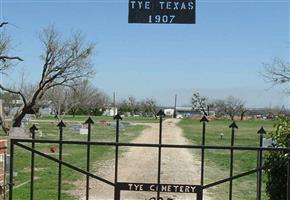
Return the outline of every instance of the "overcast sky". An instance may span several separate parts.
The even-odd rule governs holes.
[[[195,91],[214,99],[224,98],[229,95],[237,96],[246,101],[248,107],[279,106],[283,105],[290,107],[290,100],[281,87],[271,88],[271,85],[265,82],[260,74],[263,70],[263,63],[269,63],[276,57],[289,61],[289,1],[260,1],[256,0],[250,1],[217,0],[197,1],[197,23],[193,25],[186,25],[128,24],[128,1],[124,0],[56,1],[36,0],[2,0],[1,19],[8,21],[12,24],[6,27],[6,31],[11,34],[14,44],[14,53],[22,57],[25,61],[16,67],[9,77],[2,77],[2,81],[7,81],[11,84],[19,81],[18,75],[24,70],[27,82],[35,82],[40,75],[41,65],[39,57],[42,51],[38,37],[38,32],[43,28],[52,24],[66,37],[73,31],[80,30],[86,35],[87,39],[96,42],[96,52],[93,61],[97,73],[92,83],[111,95],[115,90],[119,99],[129,95],[139,98],[152,97],[164,105],[172,105],[174,94],[178,94],[179,105],[189,104],[191,95]]]

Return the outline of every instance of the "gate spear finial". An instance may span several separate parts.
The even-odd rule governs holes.
[[[57,126],[60,127],[66,127],[65,123],[61,120],[58,124]]]
[[[112,118],[115,120],[122,120],[122,118],[119,113]]]
[[[156,115],[160,117],[164,117],[165,115],[164,111],[161,109],[160,109],[158,113]]]
[[[205,115],[204,115],[200,121],[201,122],[209,122],[209,121]]]
[[[85,122],[85,124],[94,124],[94,122],[90,116]]]

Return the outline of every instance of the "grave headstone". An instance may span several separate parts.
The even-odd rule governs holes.
[[[80,128],[80,134],[83,135],[87,135],[88,133],[88,129],[86,128]]]
[[[276,143],[277,142],[271,139],[272,138],[266,139],[268,138],[263,138],[263,147],[273,147]]]
[[[82,125],[80,124],[70,124],[69,123],[68,128],[74,131],[79,131],[82,127]]]
[[[9,138],[12,139],[27,139],[31,138],[31,134],[29,130],[27,128],[17,127],[12,127],[14,128],[10,128],[9,133]]]

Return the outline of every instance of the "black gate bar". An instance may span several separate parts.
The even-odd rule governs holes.
[[[290,200],[290,148],[288,150],[288,162],[287,177],[287,200]],[[287,137],[288,141],[288,147],[290,147],[290,134],[289,133]]]
[[[88,125],[87,141],[90,142],[91,140],[91,125],[95,123],[94,122],[91,118],[90,116],[85,123],[86,124]],[[86,167],[86,171],[89,172],[90,172],[90,146],[92,145],[88,144],[87,147],[87,154]],[[86,200],[89,200],[89,192],[90,182],[89,182],[90,180],[88,175],[86,175]]]
[[[65,126],[65,125],[62,120],[61,120],[59,124],[57,125],[59,128],[59,142],[60,140],[59,147],[59,161],[62,161],[62,152],[63,142],[62,144],[63,136],[63,129]],[[58,200],[61,200],[62,181],[62,164],[63,163],[59,162],[58,175]]]
[[[13,159],[14,155],[14,147],[15,141],[16,140],[12,139],[10,141],[10,164],[9,175],[10,173],[9,178],[9,200],[13,200],[13,188],[14,184],[13,177],[14,173],[13,175],[14,162],[13,164],[14,158]]]
[[[235,129],[238,129],[238,127],[235,122],[234,120],[233,123],[228,127],[232,129],[231,134],[231,147],[234,147],[235,135]],[[234,149],[230,149],[230,178],[234,177],[233,176],[234,154]],[[232,195],[233,183],[233,179],[230,179],[229,182],[229,200],[232,200]]]
[[[216,186],[218,185],[229,181],[232,180],[246,176],[257,172],[258,171],[266,169],[264,168],[266,167],[262,167],[260,168],[254,169],[247,172],[242,173],[237,175],[231,176],[233,177],[226,178],[222,180],[217,181],[213,183],[208,184],[202,187],[204,189],[206,189],[211,187]]]
[[[107,180],[93,174],[82,169],[72,165],[66,162],[53,157],[39,151],[31,148],[18,142],[12,140],[15,140],[13,139],[10,140],[13,141],[13,146],[16,145],[29,151],[34,152],[34,153],[44,157],[55,162],[63,165],[74,170],[86,175],[90,176],[90,177],[98,180],[108,184],[112,186],[115,186],[115,184]],[[12,181],[10,176],[10,178],[10,183],[13,183],[13,178]],[[13,161],[13,160],[10,155],[10,162],[11,160]],[[10,186],[14,184],[9,184]],[[14,166],[12,165],[10,164],[10,166]],[[11,173],[11,169],[10,167],[10,171]],[[12,150],[14,151],[13,148]]]
[[[200,180],[201,178],[200,183],[202,187],[204,183],[204,165],[205,149],[203,148],[201,150],[201,176]],[[202,122],[203,127],[202,130],[202,141],[201,143],[203,147],[205,145],[205,137],[206,127],[206,123],[210,121],[205,117],[207,116],[203,116],[203,118],[199,121]]]
[[[115,173],[114,182],[115,186],[114,191],[114,198],[115,200],[119,200],[120,198],[120,191],[117,186],[116,188],[116,186],[118,181],[118,167],[119,151],[119,144],[118,146],[119,140],[119,123],[121,119],[122,121],[122,117],[118,114],[114,117],[114,120],[116,120],[116,136],[115,140],[116,138],[115,147]]]
[[[159,145],[159,144],[138,143],[124,143],[120,142],[119,141],[118,146],[126,146],[131,147],[129,146],[138,147],[157,147],[161,146],[163,148],[181,148],[198,149],[205,148],[203,149],[218,150],[232,150],[230,149],[237,150],[246,151],[253,150],[258,151],[256,150],[271,151],[286,151],[290,150],[290,148],[280,147],[255,147],[235,146],[234,147],[228,146],[208,145],[185,145],[167,144],[163,144]],[[114,142],[98,142],[90,141],[92,142],[82,141],[75,141],[71,140],[69,141],[62,141],[61,143],[64,144],[72,144],[85,145],[92,144],[90,145],[110,146],[114,146],[117,144]],[[37,140],[32,140],[36,143],[50,143],[59,144],[60,142],[57,140],[43,140],[35,139]],[[18,143],[30,143],[33,141],[30,139],[11,139],[11,141],[13,140]]]
[[[159,139],[158,156],[158,166],[157,183],[158,187],[157,194],[157,200],[161,199],[160,198],[160,183],[161,175],[160,177],[161,173],[161,160],[162,146],[161,148],[162,140],[162,124],[163,118],[165,115],[163,111],[161,109],[157,114],[158,117],[159,115]]]
[[[34,198],[34,178],[35,162],[35,155],[33,151],[32,150],[31,157],[31,173],[30,190],[30,200],[33,200]],[[35,131],[38,130],[36,126],[34,125],[30,128],[30,132],[32,136],[32,140],[36,139],[35,138]],[[35,149],[35,142],[32,142],[32,149]]]
[[[257,194],[257,200],[261,200],[262,184],[262,171],[258,171],[257,174],[257,192],[256,190]],[[263,164],[263,150],[258,150],[257,161],[257,168],[260,168]],[[261,128],[257,133],[260,135],[259,140],[259,146],[262,147],[263,145],[263,135],[267,133],[266,132],[262,126]]]

